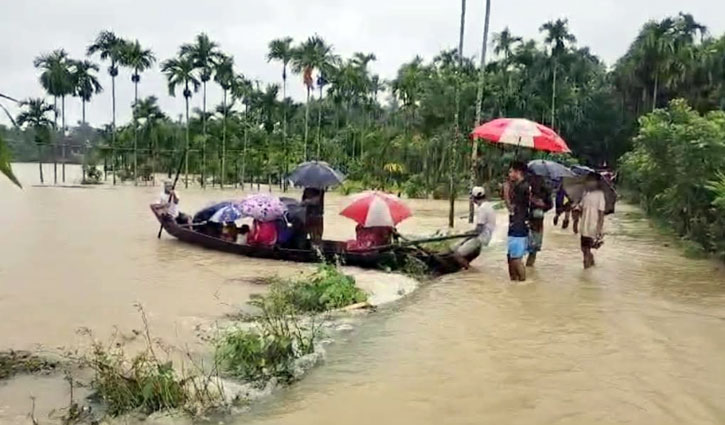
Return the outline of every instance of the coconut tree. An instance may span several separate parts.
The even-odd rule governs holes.
[[[556,95],[556,88],[558,65],[561,55],[565,53],[568,45],[576,42],[576,37],[568,31],[568,19],[558,19],[555,21],[550,21],[544,24],[540,27],[540,31],[545,33],[545,38],[544,42],[550,46],[551,50],[551,57],[553,69],[552,78],[551,113],[551,126],[553,129],[555,125]]]
[[[131,80],[134,85],[134,102],[132,106],[132,111],[138,103],[138,86],[141,79],[141,73],[150,68],[156,61],[155,54],[149,49],[144,49],[137,39],[133,42],[127,42],[123,44],[120,60],[120,64],[128,68],[132,71]],[[133,171],[135,184],[137,184],[137,173],[138,157],[137,153],[138,139],[138,124],[134,115],[134,145],[133,150],[134,154],[133,161]]]
[[[240,101],[245,105],[245,109],[242,122],[243,130],[243,138],[242,161],[241,176],[236,176],[241,182],[241,188],[244,189],[245,185],[247,156],[249,121],[249,108],[254,91],[252,82],[241,74],[239,74],[234,77],[230,90],[232,96],[233,102]]]
[[[96,75],[99,70],[99,66],[91,61],[84,60],[73,61],[72,70],[72,77],[74,88],[74,95],[80,98],[82,103],[82,124],[86,125],[86,103],[90,101],[91,97],[95,94],[101,93],[103,89]]]
[[[106,60],[110,61],[108,72],[111,77],[112,83],[111,96],[112,94],[112,119],[111,130],[112,144],[111,149],[112,153],[113,175],[113,184],[116,185],[116,153],[115,149],[116,143],[116,104],[115,79],[118,74],[118,64],[120,63],[126,42],[121,38],[118,37],[111,31],[106,30],[99,33],[95,41],[87,49],[87,56],[98,54],[102,60]]]
[[[287,97],[287,69],[290,62],[293,58],[294,52],[292,45],[293,40],[290,36],[273,40],[269,43],[269,51],[267,57],[268,62],[275,61],[282,63],[282,84],[283,100],[282,104],[283,120],[283,139],[284,159],[285,163],[284,167],[283,190],[287,191],[287,181],[286,177],[288,173],[287,154],[287,110],[285,100]]]
[[[311,93],[314,88],[314,80],[312,75],[315,70],[322,71],[329,68],[333,60],[332,50],[332,46],[328,45],[321,37],[315,35],[310,37],[299,45],[294,51],[292,62],[293,72],[303,75],[303,82],[306,88],[305,124],[304,139],[304,157],[308,160],[309,109]]]
[[[474,127],[480,125],[485,77],[485,68],[488,43],[488,37],[490,14],[490,0],[486,0],[483,36],[480,61],[476,103],[476,112]],[[478,150],[477,139],[472,138],[472,148],[469,175],[469,187],[473,188],[476,183],[476,171]],[[507,34],[505,38],[508,46],[507,55],[510,51],[510,42],[511,38],[507,27],[501,32]],[[469,223],[473,223],[473,214],[474,210],[472,201],[469,202],[469,215],[468,219]]]
[[[55,112],[54,125],[57,130],[57,100],[60,96],[61,102],[61,116],[62,132],[65,133],[65,96],[73,94],[74,90],[71,69],[71,63],[67,53],[62,49],[58,49],[49,54],[37,57],[34,62],[35,67],[43,70],[40,77],[41,84],[48,93],[54,97],[54,104]],[[55,160],[56,156],[54,151],[54,183],[57,183],[57,163]],[[63,163],[63,181],[65,181],[65,163]],[[65,147],[63,147],[63,154],[65,154]]]
[[[158,100],[154,95],[149,97],[138,100],[133,110],[133,117],[135,121],[141,123],[141,128],[148,142],[147,148],[151,159],[151,163],[155,165],[155,150],[154,139],[158,139],[157,130],[160,123],[169,119],[160,108],[157,102]]]
[[[167,77],[169,94],[174,97],[178,86],[184,86],[183,94],[185,101],[185,112],[186,122],[184,159],[185,165],[185,187],[188,188],[188,158],[190,142],[189,125],[189,103],[192,96],[192,91],[197,92],[200,86],[200,82],[196,75],[196,66],[193,58],[180,52],[179,56],[168,60],[162,63],[162,71]]]
[[[226,175],[226,143],[227,121],[229,110],[227,100],[228,94],[234,83],[235,74],[234,71],[234,62],[232,57],[224,55],[218,60],[215,66],[214,75],[215,82],[221,86],[223,94],[221,111],[222,115],[222,140],[221,155],[220,188],[224,189],[224,182]]]
[[[35,142],[38,149],[38,160],[40,180],[41,184],[44,183],[42,165],[42,146],[48,144],[50,140],[50,129],[53,123],[46,115],[55,111],[55,108],[40,98],[30,98],[20,103],[22,111],[16,119],[18,126],[33,129]]]
[[[201,181],[202,187],[205,187],[205,177],[206,155],[205,151],[207,130],[206,107],[207,82],[211,80],[216,63],[221,59],[222,55],[218,48],[218,44],[210,39],[206,33],[200,33],[196,37],[193,43],[185,44],[181,46],[180,54],[187,57],[191,60],[203,88],[202,107],[202,132],[203,136],[202,155]]]

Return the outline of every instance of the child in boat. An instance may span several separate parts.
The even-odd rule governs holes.
[[[238,235],[238,230],[235,224],[233,222],[229,223],[225,223],[222,229],[221,233],[220,238],[228,242],[236,242]]]
[[[382,226],[366,227],[359,224],[356,227],[356,239],[354,240],[347,241],[347,250],[354,251],[365,250],[390,244],[395,231],[393,227]]]
[[[238,230],[236,241],[237,244],[243,244],[241,245],[247,244],[248,238],[250,232],[250,228],[247,224],[243,224]]]
[[[277,241],[277,224],[275,221],[261,222],[257,220],[254,220],[251,230],[247,238],[247,243],[251,245],[274,246]]]

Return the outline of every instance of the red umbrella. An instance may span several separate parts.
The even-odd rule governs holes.
[[[471,133],[471,137],[476,138],[482,138],[494,143],[500,143],[531,148],[537,150],[561,153],[571,152],[565,141],[555,132],[551,129],[538,123],[526,119],[500,118],[484,124],[478,127]]]
[[[392,227],[412,215],[411,211],[398,197],[378,191],[368,191],[352,196],[351,202],[339,214],[353,220],[365,227],[372,227],[379,226]]]

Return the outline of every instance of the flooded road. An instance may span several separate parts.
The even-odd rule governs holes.
[[[399,302],[385,306],[328,348],[326,364],[311,371],[304,380],[252,406],[250,412],[222,421],[237,424],[541,424],[725,424],[725,272],[719,263],[684,258],[677,248],[666,246],[670,241],[655,234],[634,208],[623,206],[607,225],[606,245],[597,252],[597,268],[583,272],[577,238],[569,232],[547,228],[544,249],[528,283],[514,286],[507,281],[505,259],[505,218],[501,220],[492,245],[476,262],[473,270],[439,279]],[[157,337],[194,343],[194,327],[217,319],[260,289],[248,280],[272,272],[293,273],[306,266],[239,258],[187,247],[166,237],[156,241],[157,228],[147,206],[158,194],[159,187],[104,187],[73,189],[28,187],[20,192],[1,181],[0,252],[0,349],[69,346],[80,343],[76,330],[83,325],[106,337],[115,325],[124,330],[140,326],[134,302],[143,303]],[[446,225],[446,202],[412,201],[411,208],[417,216],[400,227],[404,233],[425,233]],[[327,210],[326,236],[343,239],[353,236],[352,224],[336,216],[341,198],[331,196]],[[183,210],[196,210],[211,201],[240,192],[192,189],[181,192]],[[5,397],[0,383],[0,418],[22,397],[16,392]],[[30,164],[15,167],[23,183],[37,178],[37,166]]]

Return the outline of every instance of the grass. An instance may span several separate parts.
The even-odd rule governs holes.
[[[15,351],[11,350],[0,352],[0,380],[7,379],[17,374],[24,373],[35,373],[51,371],[55,370],[58,365],[58,362],[43,358],[26,351]]]

